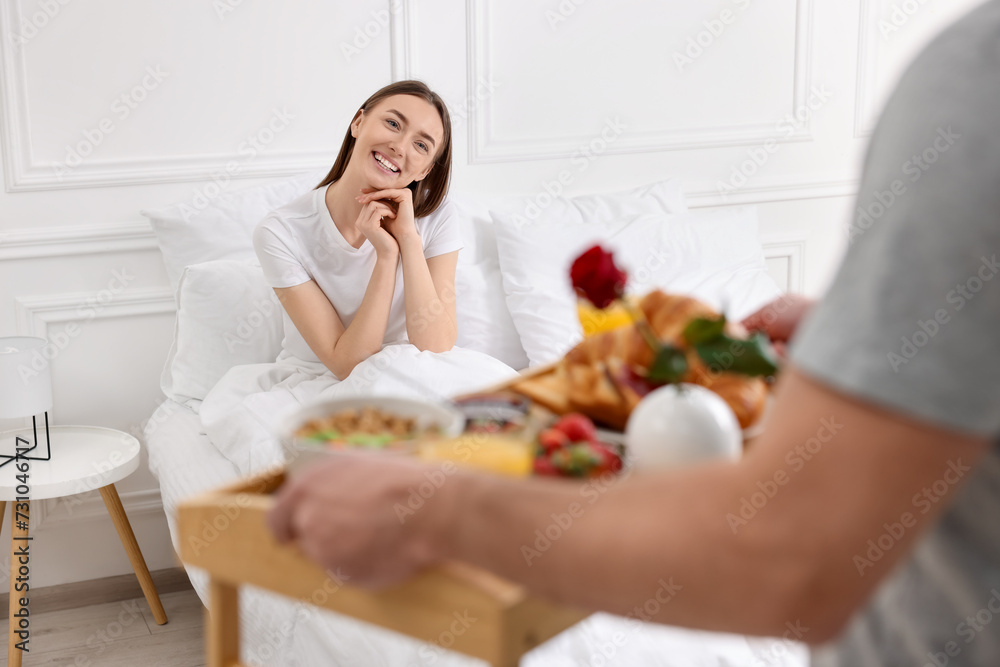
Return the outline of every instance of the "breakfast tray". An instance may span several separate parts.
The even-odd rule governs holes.
[[[396,587],[375,593],[342,584],[331,595],[317,593],[330,590],[330,577],[320,566],[302,556],[294,546],[277,544],[264,519],[274,503],[273,494],[286,478],[284,470],[245,479],[232,485],[186,500],[177,508],[182,560],[209,573],[209,608],[206,618],[207,663],[209,667],[246,667],[240,662],[238,594],[240,585],[252,585],[426,641],[436,641],[454,621],[456,612],[466,612],[479,620],[457,635],[448,649],[481,659],[497,667],[515,667],[524,653],[590,615],[580,610],[556,605],[529,594],[526,589],[481,569],[452,561],[425,572]],[[551,372],[551,367],[542,367],[487,391],[514,390],[521,379]],[[206,525],[217,527],[208,543],[203,533]]]

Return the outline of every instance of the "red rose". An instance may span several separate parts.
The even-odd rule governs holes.
[[[612,254],[606,251],[598,245],[587,250],[573,262],[570,273],[572,285],[578,294],[592,303],[595,307],[603,309],[610,305],[613,301],[623,295],[626,283],[626,274],[615,265]]]

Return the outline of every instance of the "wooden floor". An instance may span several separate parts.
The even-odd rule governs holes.
[[[204,608],[196,593],[191,589],[159,596],[169,620],[167,624],[157,625],[143,597],[129,600],[31,615],[29,651],[23,655],[22,667],[61,667],[77,665],[88,665],[106,667],[204,667],[205,663],[202,632]],[[5,646],[0,665],[7,666],[7,654]]]

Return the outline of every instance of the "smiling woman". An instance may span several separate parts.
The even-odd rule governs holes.
[[[336,162],[316,190],[274,212],[255,228],[254,241],[266,277],[278,296],[288,317],[283,355],[321,363],[342,380],[354,367],[389,343],[409,342],[422,351],[443,352],[453,348],[457,335],[454,292],[454,276],[461,242],[446,197],[451,167],[451,123],[444,101],[419,81],[401,81],[377,91],[358,110],[347,131]]]
[[[444,400],[517,375],[511,367],[485,354],[457,347],[455,280],[458,253],[462,246],[456,208],[447,197],[451,160],[450,118],[442,99],[418,81],[404,81],[382,88],[357,109],[332,169],[317,187],[267,214],[254,228],[253,243],[266,283],[275,291],[282,306],[284,340],[274,363],[233,366],[203,399],[200,412],[205,433],[242,473],[249,476],[284,460],[283,448],[272,430],[283,411],[323,398],[384,395]]]
[[[440,97],[420,81],[401,81],[387,86],[376,92],[361,106],[346,134],[336,161],[319,187],[331,184],[341,179],[347,171],[358,140],[358,129],[367,116],[376,118],[381,127],[401,134],[407,126],[415,128],[414,140],[424,139],[416,157],[430,158],[429,163],[435,169],[393,187],[405,187],[411,190],[415,217],[423,217],[434,211],[443,200],[447,192],[451,169],[451,122],[447,107]],[[367,149],[365,156],[372,154],[370,145],[361,147]],[[405,112],[412,109],[413,118]],[[378,137],[385,140],[384,133]],[[399,180],[406,178],[405,172]],[[382,154],[383,158],[393,158]]]

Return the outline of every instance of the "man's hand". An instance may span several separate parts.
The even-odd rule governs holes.
[[[799,323],[813,305],[814,301],[803,296],[794,294],[786,294],[766,305],[742,321],[743,326],[752,331],[763,331],[768,335],[772,342],[776,351],[781,357],[785,357],[787,344],[793,337]]]
[[[427,465],[406,457],[354,452],[335,455],[290,479],[278,492],[275,506],[268,516],[269,525],[279,543],[294,541],[305,556],[331,570],[342,569],[353,584],[372,589],[381,588],[404,581],[420,570],[444,559],[444,531],[434,517],[448,516],[441,506],[445,504],[450,477],[445,477],[439,466]],[[411,494],[422,485],[435,489],[422,506],[414,509],[408,505]],[[439,486],[427,483],[436,473],[445,483]],[[426,511],[432,503],[437,511]]]

